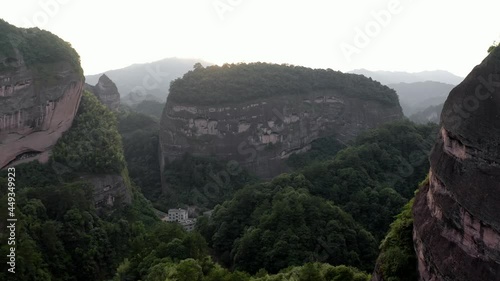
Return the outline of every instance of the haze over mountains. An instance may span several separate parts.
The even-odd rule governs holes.
[[[194,64],[200,63],[204,66],[213,65],[200,59],[167,58],[156,62],[134,64],[124,68],[107,71],[103,72],[114,81],[122,98],[122,103],[135,106],[145,100],[164,103],[169,92],[170,82],[193,69]],[[441,70],[417,72],[418,73],[383,71],[372,71],[363,69],[349,71],[348,73],[362,74],[390,87],[397,91],[405,117],[410,116],[426,109],[431,106],[436,106],[443,103],[450,90],[464,79],[449,72]],[[87,84],[96,84],[102,73],[85,76]]]
[[[431,122],[438,123],[443,103],[451,90],[464,79],[445,70],[425,71],[412,73],[399,71],[372,71],[365,69],[357,69],[348,72],[364,75],[385,84],[396,91],[399,97],[400,103],[404,114],[415,122],[422,123]]]
[[[124,103],[129,104],[137,104],[144,100],[153,100],[161,102],[165,102],[167,96],[169,91],[170,82],[192,69],[195,63],[200,63],[205,66],[212,64],[199,59],[164,58],[165,59],[149,63],[139,63],[123,68],[104,72],[116,85]],[[102,73],[91,75],[85,76],[87,83],[93,85],[97,83]]]
[[[440,82],[448,84],[456,85],[462,82],[463,78],[444,70],[425,71],[412,73],[408,72],[396,71],[373,71],[365,69],[356,69],[348,72],[350,73],[361,74],[371,78],[378,81],[383,84],[408,83],[420,82],[427,81],[433,81]]]
[[[444,103],[449,93],[455,86],[455,85],[432,81],[427,81],[423,82],[389,84],[388,85],[389,87],[395,90],[398,94],[403,112],[406,116],[410,116],[431,106],[435,106]]]

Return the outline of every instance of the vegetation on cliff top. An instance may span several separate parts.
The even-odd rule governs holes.
[[[77,116],[74,119],[72,128],[63,135],[53,150],[53,157],[55,161],[71,168],[79,172],[100,173],[115,173],[119,174],[126,166],[124,157],[121,137],[117,129],[117,121],[115,115],[102,104],[99,101],[96,96],[84,90]]]
[[[12,70],[10,63],[17,59],[16,50],[20,52],[26,65],[39,71],[39,74],[46,75],[46,68],[48,64],[63,62],[69,63],[77,73],[83,75],[83,71],[80,65],[80,59],[78,53],[72,48],[70,44],[57,36],[47,31],[36,28],[25,29],[16,27],[0,19],[0,72]]]
[[[399,105],[398,97],[395,91],[371,79],[360,75],[343,73],[329,69],[313,69],[297,66],[260,63],[253,63],[225,64],[221,66],[202,67],[199,63],[195,65],[195,69],[188,72],[181,78],[174,80],[171,84],[168,100],[199,105],[215,105],[241,102],[254,99],[276,97],[289,95],[306,96],[310,94],[319,95],[338,95],[370,99],[393,105]]]

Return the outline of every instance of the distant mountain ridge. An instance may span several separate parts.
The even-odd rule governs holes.
[[[403,112],[406,116],[410,116],[429,107],[443,104],[451,90],[455,87],[455,85],[432,81],[427,81],[423,82],[389,84],[387,86],[393,89],[397,92]]]
[[[399,71],[373,71],[365,69],[358,69],[347,72],[363,75],[384,84],[393,89],[397,92],[404,115],[408,117],[426,110],[427,108],[432,107],[431,113],[435,115],[436,111],[440,108],[438,105],[443,104],[451,90],[458,84],[461,83],[464,78],[444,70],[426,71],[412,73]],[[426,112],[422,114],[430,118],[432,122],[437,121],[435,117],[429,117]]]
[[[122,102],[130,104],[137,104],[144,100],[155,100],[164,103],[168,94],[171,81],[181,76],[188,71],[193,69],[194,64],[201,63],[204,67],[212,64],[199,59],[166,58],[161,60],[149,63],[134,64],[124,68],[106,71],[98,74],[86,76],[86,83],[93,85],[97,83],[99,78],[102,74],[106,74],[110,79],[114,81],[122,98]]]
[[[409,119],[414,122],[418,124],[425,124],[430,122],[438,124],[440,123],[440,118],[444,103],[440,103],[442,104],[430,106],[425,109],[418,112],[409,116]]]
[[[410,83],[428,81],[435,81],[455,85],[459,84],[464,78],[456,75],[450,72],[442,70],[428,71],[416,72],[414,73],[398,71],[373,71],[365,69],[356,69],[347,72],[350,73],[361,74],[371,78],[378,81],[383,84],[406,83]]]

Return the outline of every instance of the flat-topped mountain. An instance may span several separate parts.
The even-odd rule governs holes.
[[[360,75],[346,74],[331,70],[316,69],[294,66],[259,63],[250,64],[229,64],[204,68],[200,65],[171,84],[170,92],[160,125],[160,145],[162,165],[187,153],[199,156],[213,156],[225,161],[234,160],[258,175],[267,178],[274,176],[286,170],[283,160],[292,154],[308,150],[312,141],[320,137],[335,134],[341,142],[349,140],[365,130],[403,117],[396,93],[384,85]]]
[[[70,45],[52,33],[35,28],[25,29],[17,28],[0,19],[0,169],[11,163],[34,159],[47,161],[49,157],[48,152],[65,131],[70,128],[74,117],[77,111],[81,96],[84,78],[77,53]]]

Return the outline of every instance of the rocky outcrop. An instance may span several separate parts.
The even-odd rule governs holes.
[[[70,126],[77,111],[81,96],[83,84],[83,75],[80,67],[68,58],[78,59],[77,54],[68,44],[52,34],[35,29],[18,29],[0,20],[0,36],[3,43],[0,47],[0,168],[13,164],[38,159],[43,162],[48,160],[50,149]],[[32,49],[37,49],[43,52],[46,43],[63,46],[58,56],[40,57],[33,57]],[[38,38],[46,37],[47,42],[43,41],[36,47]],[[11,37],[17,39],[9,41]]]
[[[363,131],[377,126],[383,123],[399,119],[403,116],[399,104],[389,105],[377,100],[352,97],[333,91],[324,91],[300,96],[290,95],[230,104],[223,106],[204,106],[174,102],[169,98],[162,116],[160,132],[161,165],[186,153],[201,156],[214,156],[224,161],[233,160],[238,161],[241,165],[261,177],[269,178],[287,170],[283,160],[292,154],[307,151],[310,147],[311,142],[320,137],[336,134],[341,141],[350,140]]]
[[[94,189],[93,192],[94,201],[97,208],[112,207],[118,204],[131,204],[132,198],[130,187],[128,187],[122,175],[115,175],[105,174],[103,175],[90,175],[82,176],[81,178],[91,183]]]
[[[85,84],[85,89],[91,92],[98,97],[99,100],[110,109],[114,111],[118,110],[120,103],[120,95],[117,88],[116,84],[107,76],[104,73],[99,79],[97,84],[94,86],[88,85],[90,84]]]
[[[452,90],[444,106],[441,118],[441,130],[439,138],[430,156],[431,167],[428,184],[422,187],[417,195],[413,209],[414,223],[414,244],[418,259],[418,267],[421,280],[451,280],[455,281],[486,280],[500,280],[500,194],[500,48],[496,48],[480,65],[475,67],[462,83]]]

